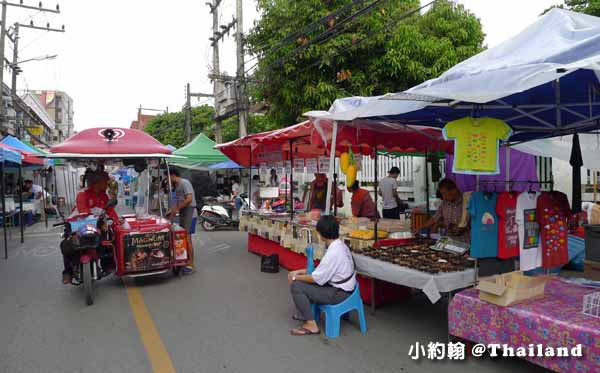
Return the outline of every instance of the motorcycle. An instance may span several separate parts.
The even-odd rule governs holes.
[[[227,227],[234,228],[239,225],[239,219],[237,217],[235,201],[220,202],[214,197],[205,197],[203,200],[204,204],[198,217],[198,219],[202,227],[206,231],[213,231],[220,227]],[[250,201],[247,194],[244,193],[240,195],[241,206],[239,210],[247,210],[250,205]],[[253,202],[251,208],[255,208]]]
[[[67,219],[63,218],[63,222],[53,226],[64,226],[63,239],[60,244],[63,255],[71,260],[72,270],[72,285],[83,285],[86,305],[92,305],[94,297],[94,282],[110,275],[115,270],[114,255],[114,232],[112,226],[112,220],[106,215],[105,210],[101,210],[97,214],[84,217],[76,217]],[[107,208],[113,207],[117,203],[112,201],[107,204]]]

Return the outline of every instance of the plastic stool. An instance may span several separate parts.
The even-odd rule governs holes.
[[[357,310],[361,333],[365,334],[367,330],[363,304],[360,294],[359,285],[357,283],[354,291],[348,298],[339,304],[331,305],[313,304],[312,307],[316,321],[320,321],[320,312],[324,312],[326,317],[325,320],[325,335],[329,338],[337,338],[340,333],[340,328],[341,318],[346,314],[353,310]]]

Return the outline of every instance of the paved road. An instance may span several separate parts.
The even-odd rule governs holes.
[[[0,260],[0,372],[168,372],[171,365],[177,372],[238,372],[242,373],[315,372],[430,372],[439,369],[449,372],[469,372],[544,371],[517,359],[505,360],[472,359],[466,362],[414,362],[408,355],[409,346],[415,342],[446,341],[447,322],[444,304],[430,305],[425,297],[417,296],[404,303],[380,309],[375,316],[368,315],[368,333],[362,336],[354,325],[343,324],[341,338],[329,340],[322,336],[292,337],[288,330],[295,325],[290,318],[292,307],[284,271],[278,274],[264,274],[259,272],[259,258],[246,252],[244,235],[237,232],[199,233],[196,238],[198,273],[180,278],[167,277],[139,280],[126,287],[119,278],[104,279],[97,286],[95,305],[85,307],[81,289],[60,284],[59,229],[46,231],[40,224],[29,231],[24,245],[18,245],[18,235],[14,233],[8,261]]]

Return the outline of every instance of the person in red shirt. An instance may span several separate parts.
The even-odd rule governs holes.
[[[120,220],[113,207],[106,207],[109,201],[109,197],[106,193],[108,186],[109,177],[107,173],[103,171],[97,171],[88,174],[86,181],[87,181],[88,188],[78,193],[76,200],[76,207],[70,216],[86,215],[87,214],[92,215],[95,208],[106,210],[107,215],[116,223]],[[73,255],[65,254],[67,250],[63,250],[63,246],[67,247],[70,243],[70,240],[64,240],[61,244],[61,251],[63,254],[63,260],[64,268],[62,274],[64,284],[70,284],[72,280],[72,264],[75,259]]]
[[[96,208],[105,209],[109,217],[113,219],[114,222],[118,222],[119,219],[113,207],[106,208],[109,198],[106,192],[110,178],[106,172],[102,171],[96,171],[96,172],[89,174],[87,179],[88,183],[88,188],[78,193],[76,200],[76,208],[72,215],[93,214],[92,208]]]
[[[379,215],[377,209],[373,200],[370,194],[366,189],[360,188],[358,181],[355,181],[353,185],[348,187],[348,191],[352,194],[351,204],[353,216],[358,217],[363,217],[372,219],[376,219]]]

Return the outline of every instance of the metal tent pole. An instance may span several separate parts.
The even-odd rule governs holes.
[[[290,221],[292,221],[294,216],[294,174],[294,166],[293,145],[293,140],[291,139],[289,140],[290,150],[290,167],[291,165],[290,172],[290,192],[291,210]]]
[[[378,185],[378,160],[379,156],[377,148],[375,148],[375,158],[374,162],[375,168],[374,176],[375,196],[375,201],[376,215],[374,223],[374,233],[375,243],[377,243],[378,239],[378,222],[379,218],[378,209],[378,195],[377,191]]]
[[[44,209],[44,213],[45,227],[48,228],[48,220],[46,212],[46,186],[47,184],[45,174],[46,171],[43,169],[41,174],[42,178],[42,208]]]
[[[332,140],[331,145],[329,166],[328,181],[333,179],[335,160],[337,140],[338,122],[334,120],[333,125]],[[327,189],[325,214],[328,215],[330,214],[331,202],[332,184],[328,182]]]
[[[24,243],[24,230],[23,199],[23,194],[21,191],[19,194],[19,206],[20,210],[19,215],[20,235],[21,239],[21,243]],[[23,185],[22,174],[22,166],[23,165],[19,164],[18,169],[18,182],[21,187]]]
[[[505,172],[506,172],[505,178],[506,182],[505,187],[505,191],[508,192],[510,191],[510,145],[507,143],[505,147],[505,158],[506,164],[505,168],[506,168]]]
[[[4,244],[5,256],[5,260],[8,259],[7,237],[6,224],[6,207],[5,184],[4,161],[0,165],[0,193],[2,197],[2,216],[3,234]]]
[[[430,194],[429,171],[428,154],[428,150],[426,150],[425,155],[425,184],[426,200],[425,198],[426,204],[426,212],[429,217],[430,211]]]

